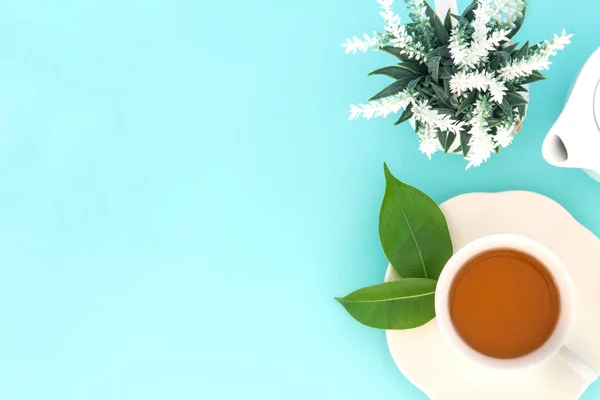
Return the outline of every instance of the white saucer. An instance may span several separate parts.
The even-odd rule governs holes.
[[[566,345],[577,354],[591,367],[600,371],[600,287],[600,239],[576,221],[561,205],[546,197],[532,192],[511,191],[498,193],[473,193],[457,196],[445,202],[440,206],[446,218],[455,251],[476,238],[495,233],[512,233],[525,235],[546,245],[562,258],[569,269],[575,285],[577,314],[576,321],[567,341]],[[543,364],[526,369],[508,372],[483,368],[464,357],[442,339],[435,319],[421,327],[410,330],[386,330],[387,342],[394,361],[402,373],[416,386],[432,399],[441,400],[512,400],[521,399],[566,400],[577,399],[587,388],[588,384],[559,357],[552,358]],[[398,278],[393,269],[389,266],[385,277],[386,281]]]

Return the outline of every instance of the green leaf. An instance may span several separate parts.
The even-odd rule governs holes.
[[[469,143],[471,136],[468,132],[464,131],[461,131],[460,134],[461,147],[462,151],[464,157],[466,157],[469,151],[470,147],[468,143]]]
[[[412,104],[413,103],[409,104],[403,112],[400,117],[395,123],[394,125],[398,125],[412,118],[413,114],[412,108]]]
[[[411,79],[409,78],[402,78],[393,83],[385,88],[370,99],[369,101],[371,101],[390,96],[394,95],[398,93],[406,88]]]
[[[527,53],[529,50],[529,41],[526,41],[525,43],[517,53],[515,57],[516,60],[523,58]]]
[[[472,105],[475,103],[477,95],[477,91],[473,91],[471,92],[470,92],[466,99],[463,100],[459,106],[456,114],[460,114],[466,110]]]
[[[488,118],[487,120],[489,129],[490,128],[493,128],[497,126],[501,121],[502,123],[502,119],[498,118]]]
[[[386,189],[379,217],[379,233],[382,246],[387,258],[399,275],[406,278],[411,277],[419,277],[437,279],[443,267],[452,254],[452,244],[444,215],[434,201],[425,194],[414,187],[405,184],[395,178],[384,163],[384,168],[386,180]]]
[[[431,84],[431,88],[433,89],[440,104],[441,105],[446,108],[451,108],[449,101],[445,92],[444,89],[437,85],[433,84]]]
[[[526,112],[526,106],[522,104],[518,105],[517,104],[517,108],[520,116],[524,116]]]
[[[449,36],[448,32],[444,26],[436,12],[435,12],[427,2],[425,2],[425,12],[430,21],[430,23],[433,28],[439,43],[442,45],[449,43]]]
[[[515,91],[520,92],[528,92],[528,89],[526,88],[522,85],[518,85],[515,87]]]
[[[522,96],[516,93],[513,93],[509,92],[505,94],[505,98],[509,101],[512,106],[523,105],[524,105],[528,104],[527,100]]]
[[[436,57],[434,56],[447,57],[451,57],[451,53],[450,53],[448,45],[444,45],[444,46],[439,47],[431,51],[427,54],[427,58]]]
[[[493,56],[491,59],[490,64],[489,62],[488,72],[491,72],[499,68],[500,64],[500,58],[497,56]]]
[[[418,77],[410,81],[407,87],[410,89],[415,89],[415,88],[419,83],[422,79],[422,77]]]
[[[502,51],[505,52],[510,55],[516,48],[519,44],[520,43],[513,43],[511,44],[506,46],[502,48]],[[511,58],[512,60],[512,57]]]
[[[459,23],[463,25],[467,25],[467,27],[470,23],[470,21],[466,18],[462,16],[453,14],[451,14],[453,18],[455,18]]]
[[[380,49],[394,56],[404,62],[407,62],[412,60],[405,54],[401,53],[401,49],[391,46],[385,46]]]
[[[416,278],[406,278],[366,287],[353,292],[342,298],[335,298],[355,320],[367,326],[380,329],[412,329],[423,325],[435,317],[435,309],[434,304],[436,281],[432,279]]]
[[[450,33],[452,29],[452,19],[450,9],[448,9],[443,23],[444,27],[448,33]]]
[[[385,67],[377,70],[370,73],[369,76],[374,75],[385,75],[397,79],[407,78],[414,79],[417,75],[412,71],[408,69],[397,66],[388,66],[390,67]]]
[[[425,63],[433,80],[437,82],[439,75],[439,66],[441,58],[441,57],[437,56],[436,57],[432,57],[427,59],[426,63]]]
[[[507,116],[512,120],[513,116],[512,107],[510,103],[506,98],[506,96],[505,96],[502,102],[499,106],[503,113]]]
[[[521,82],[521,84],[528,84],[542,80],[545,80],[546,78],[543,74],[538,71],[534,71],[529,77],[524,78]]]
[[[433,97],[435,93],[434,94],[433,90],[428,87],[422,86],[419,89],[420,92],[427,95],[427,96],[432,97]]]
[[[455,138],[456,138],[456,134],[452,132],[443,131],[439,131],[438,134],[438,139],[445,153],[447,154],[447,153],[454,142]]]
[[[501,62],[508,63],[510,63],[512,59],[509,52],[505,51],[495,51],[493,54],[499,58]]]
[[[462,16],[470,22],[474,21],[474,11],[477,7],[479,3],[475,0],[473,0],[464,10]]]
[[[409,61],[411,62],[405,62],[397,64],[399,68],[403,68],[417,75],[423,75],[427,73],[427,68],[421,64],[415,62]]]

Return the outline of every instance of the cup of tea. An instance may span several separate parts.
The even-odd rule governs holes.
[[[463,355],[484,366],[502,369],[513,369],[531,366],[542,362],[555,354],[561,354],[571,366],[592,382],[598,374],[563,345],[573,324],[575,312],[573,285],[567,269],[562,260],[549,249],[538,242],[524,236],[509,234],[498,234],[484,237],[469,243],[454,254],[446,264],[438,280],[435,298],[436,317],[443,336]]]

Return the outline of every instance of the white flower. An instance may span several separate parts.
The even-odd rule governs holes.
[[[438,111],[431,108],[428,104],[428,100],[419,100],[421,101],[412,100],[412,109],[415,120],[416,119],[420,122],[429,126],[433,129],[436,129],[442,131],[449,131],[458,135],[464,128],[465,122],[454,119],[448,115],[439,113]]]
[[[494,141],[496,146],[500,146],[504,148],[510,145],[512,142],[514,135],[515,124],[509,124],[499,127],[498,127],[496,135],[494,137]]]
[[[494,150],[495,146],[494,142],[491,135],[486,134],[484,135],[473,135],[469,142],[470,148],[469,152],[465,158],[468,162],[466,169],[468,169],[474,166],[476,167],[480,166],[484,162],[488,160]]]
[[[349,120],[357,119],[360,117],[370,119],[373,117],[386,117],[390,114],[397,114],[402,108],[406,108],[413,98],[408,92],[404,91],[397,95],[388,97],[377,101],[372,101],[367,104],[350,105],[350,115]]]
[[[564,29],[560,36],[554,35],[552,42],[545,41],[539,45],[538,49],[531,54],[527,55],[520,59],[512,62],[511,64],[504,67],[500,70],[500,77],[506,81],[512,80],[516,78],[529,76],[534,70],[544,70],[548,69],[551,63],[549,60],[550,57],[556,55],[558,50],[562,50],[568,44],[570,44],[570,39],[573,35],[571,34],[567,35]]]
[[[450,89],[452,93],[460,96],[464,93],[474,90],[485,91],[489,92],[493,100],[499,104],[503,102],[503,97],[507,89],[505,85],[490,73],[485,71],[480,72],[478,71],[469,72],[463,71],[459,71],[450,78]]]
[[[455,28],[452,33],[449,49],[455,63],[459,68],[474,69],[481,63],[488,59],[488,53],[496,48],[502,43],[508,40],[507,36],[511,30],[503,29],[491,32],[488,26],[490,21],[492,12],[490,6],[492,0],[478,0],[478,5],[474,12],[474,20],[472,23],[473,30],[471,44],[467,46],[464,39],[461,35],[460,28]]]
[[[491,16],[495,26],[501,29],[512,29],[516,27],[517,20],[523,17],[526,5],[524,0],[495,0],[492,5]]]
[[[424,124],[420,130],[416,133],[419,135],[420,144],[419,142],[419,149],[424,155],[425,153],[430,160],[432,155],[440,149],[440,145],[437,136],[437,132],[428,125]]]
[[[377,47],[378,43],[376,36],[371,37],[365,33],[362,39],[355,36],[351,39],[347,39],[345,43],[340,46],[345,47],[345,54],[351,53],[355,54],[358,51],[366,52],[370,48]]]

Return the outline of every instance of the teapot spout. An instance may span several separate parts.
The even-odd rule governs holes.
[[[572,168],[589,168],[589,151],[586,147],[586,140],[584,130],[577,129],[570,118],[565,118],[565,112],[563,112],[549,132],[544,140],[542,147],[542,154],[545,160],[550,164],[557,167]],[[575,137],[580,134],[583,137]]]

